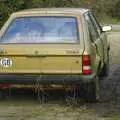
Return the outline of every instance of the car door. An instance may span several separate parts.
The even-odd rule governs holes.
[[[87,23],[90,37],[90,39],[92,43],[93,48],[96,49],[97,53],[100,57],[102,64],[103,62],[104,55],[103,44],[99,35],[94,24],[89,15],[89,13],[88,13],[86,14],[85,15],[85,19]]]
[[[99,23],[95,17],[94,14],[90,13],[89,14],[89,15],[94,24],[99,36],[102,43],[103,49],[103,57],[104,61],[106,61],[108,56],[108,49],[109,45],[108,47],[107,35],[103,32],[102,33],[102,29],[100,25],[99,24]]]

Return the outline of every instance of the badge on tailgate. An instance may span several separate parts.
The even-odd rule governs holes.
[[[11,67],[13,65],[13,61],[9,58],[4,58],[0,59],[0,66],[5,67]]]

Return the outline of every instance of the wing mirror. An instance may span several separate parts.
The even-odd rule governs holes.
[[[110,26],[103,26],[102,29],[103,32],[111,31],[112,29],[112,27]]]

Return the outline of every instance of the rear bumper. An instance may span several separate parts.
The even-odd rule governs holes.
[[[19,84],[36,84],[34,83],[39,82],[41,84],[75,84],[88,83],[93,82],[95,80],[96,74],[94,73],[90,75],[84,75],[86,76],[82,75],[18,75],[20,74],[16,75],[0,75],[0,84],[3,83]]]

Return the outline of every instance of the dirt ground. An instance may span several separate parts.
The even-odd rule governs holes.
[[[120,120],[120,56],[119,58],[120,50],[119,46],[120,42],[120,33],[111,33],[113,34],[109,36],[109,38],[111,45],[111,52],[110,56],[111,62],[109,75],[108,77],[101,80],[101,97],[99,102],[97,103],[92,103],[92,104],[82,101],[76,106],[69,105],[63,100],[59,97],[56,101],[53,96],[52,100],[48,101],[46,102],[48,103],[41,103],[37,101],[35,97],[31,94],[27,94],[23,95],[22,93],[16,95],[12,95],[11,97],[6,100],[1,100],[0,103],[0,120]]]

